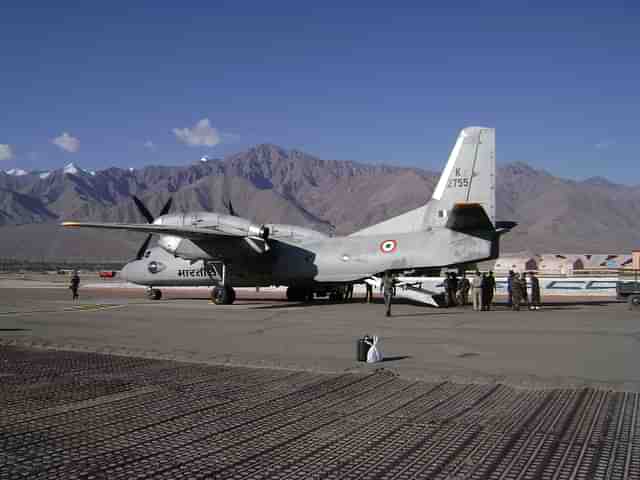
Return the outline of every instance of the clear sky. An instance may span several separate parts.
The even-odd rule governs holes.
[[[544,2],[306,1],[106,2],[34,2],[9,0],[0,9],[0,168],[53,169],[72,161],[87,169],[151,164],[187,164],[206,154],[217,158],[262,142],[301,149],[318,157],[441,169],[459,129],[470,124],[496,127],[499,162],[523,161],[561,176],[580,179],[598,175],[626,184],[640,184],[639,126],[640,88],[640,8],[637,2]]]

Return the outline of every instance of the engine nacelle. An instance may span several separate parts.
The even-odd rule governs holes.
[[[293,225],[283,224],[268,224],[264,227],[269,229],[269,236],[272,238],[281,238],[287,240],[297,241],[310,240],[319,240],[328,238],[328,235],[311,229]]]

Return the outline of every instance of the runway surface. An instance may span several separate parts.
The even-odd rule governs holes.
[[[66,288],[3,280],[0,291],[0,478],[306,478],[577,479],[640,478],[640,372],[640,316],[620,303],[577,299],[549,303],[541,312],[510,312],[500,305],[495,312],[474,312],[461,308],[441,310],[407,304],[394,305],[392,318],[384,318],[382,304],[295,304],[282,301],[276,293],[241,291],[236,306],[212,306],[202,291],[165,292],[166,299],[155,303],[142,297],[140,290],[82,289],[80,302],[72,303]],[[381,335],[386,362],[370,365],[355,362],[355,339],[365,333]]]

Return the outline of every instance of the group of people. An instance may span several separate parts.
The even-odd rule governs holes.
[[[491,270],[490,272],[481,274],[477,271],[471,282],[464,273],[459,280],[455,272],[451,272],[447,273],[444,281],[445,298],[447,307],[452,307],[457,305],[464,306],[469,303],[469,295],[471,292],[473,307],[474,310],[490,310],[493,301],[496,285],[494,274]]]
[[[541,303],[540,285],[537,276],[532,272],[529,273],[529,281],[527,284],[527,274],[523,272],[520,276],[515,272],[510,270],[508,276],[507,282],[508,296],[508,305],[515,311],[519,311],[522,305],[528,305],[530,310],[539,310]],[[531,293],[531,298],[529,302],[528,287],[529,282]]]
[[[496,288],[496,281],[493,272],[481,273],[477,270],[470,282],[464,273],[460,279],[455,272],[447,273],[444,281],[444,285],[446,306],[451,307],[459,305],[464,306],[469,303],[469,295],[470,293],[474,311],[487,311],[491,309]],[[541,301],[539,280],[533,271],[529,273],[529,282],[527,282],[527,274],[523,272],[520,276],[510,270],[507,283],[508,295],[508,306],[514,310],[520,310],[522,305],[528,305],[530,310],[539,310]],[[530,287],[531,299],[529,302],[528,287]]]

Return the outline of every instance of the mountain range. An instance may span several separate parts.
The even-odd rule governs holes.
[[[65,230],[58,226],[61,220],[80,220],[144,222],[130,196],[138,195],[152,212],[158,212],[169,197],[174,199],[172,211],[205,210],[227,212],[226,202],[230,200],[236,213],[259,222],[290,223],[338,234],[347,234],[424,204],[431,196],[439,174],[421,169],[321,159],[297,150],[287,150],[274,145],[264,144],[221,159],[204,158],[186,166],[148,166],[138,169],[111,168],[89,172],[72,163],[59,170],[30,172],[16,169],[0,173],[0,258],[63,260],[127,260],[134,255],[144,235],[85,230]],[[499,166],[497,173],[497,218],[519,222],[519,226],[503,238],[502,251],[620,253],[640,246],[640,188],[614,184],[600,177],[581,181],[559,178],[520,162]]]

